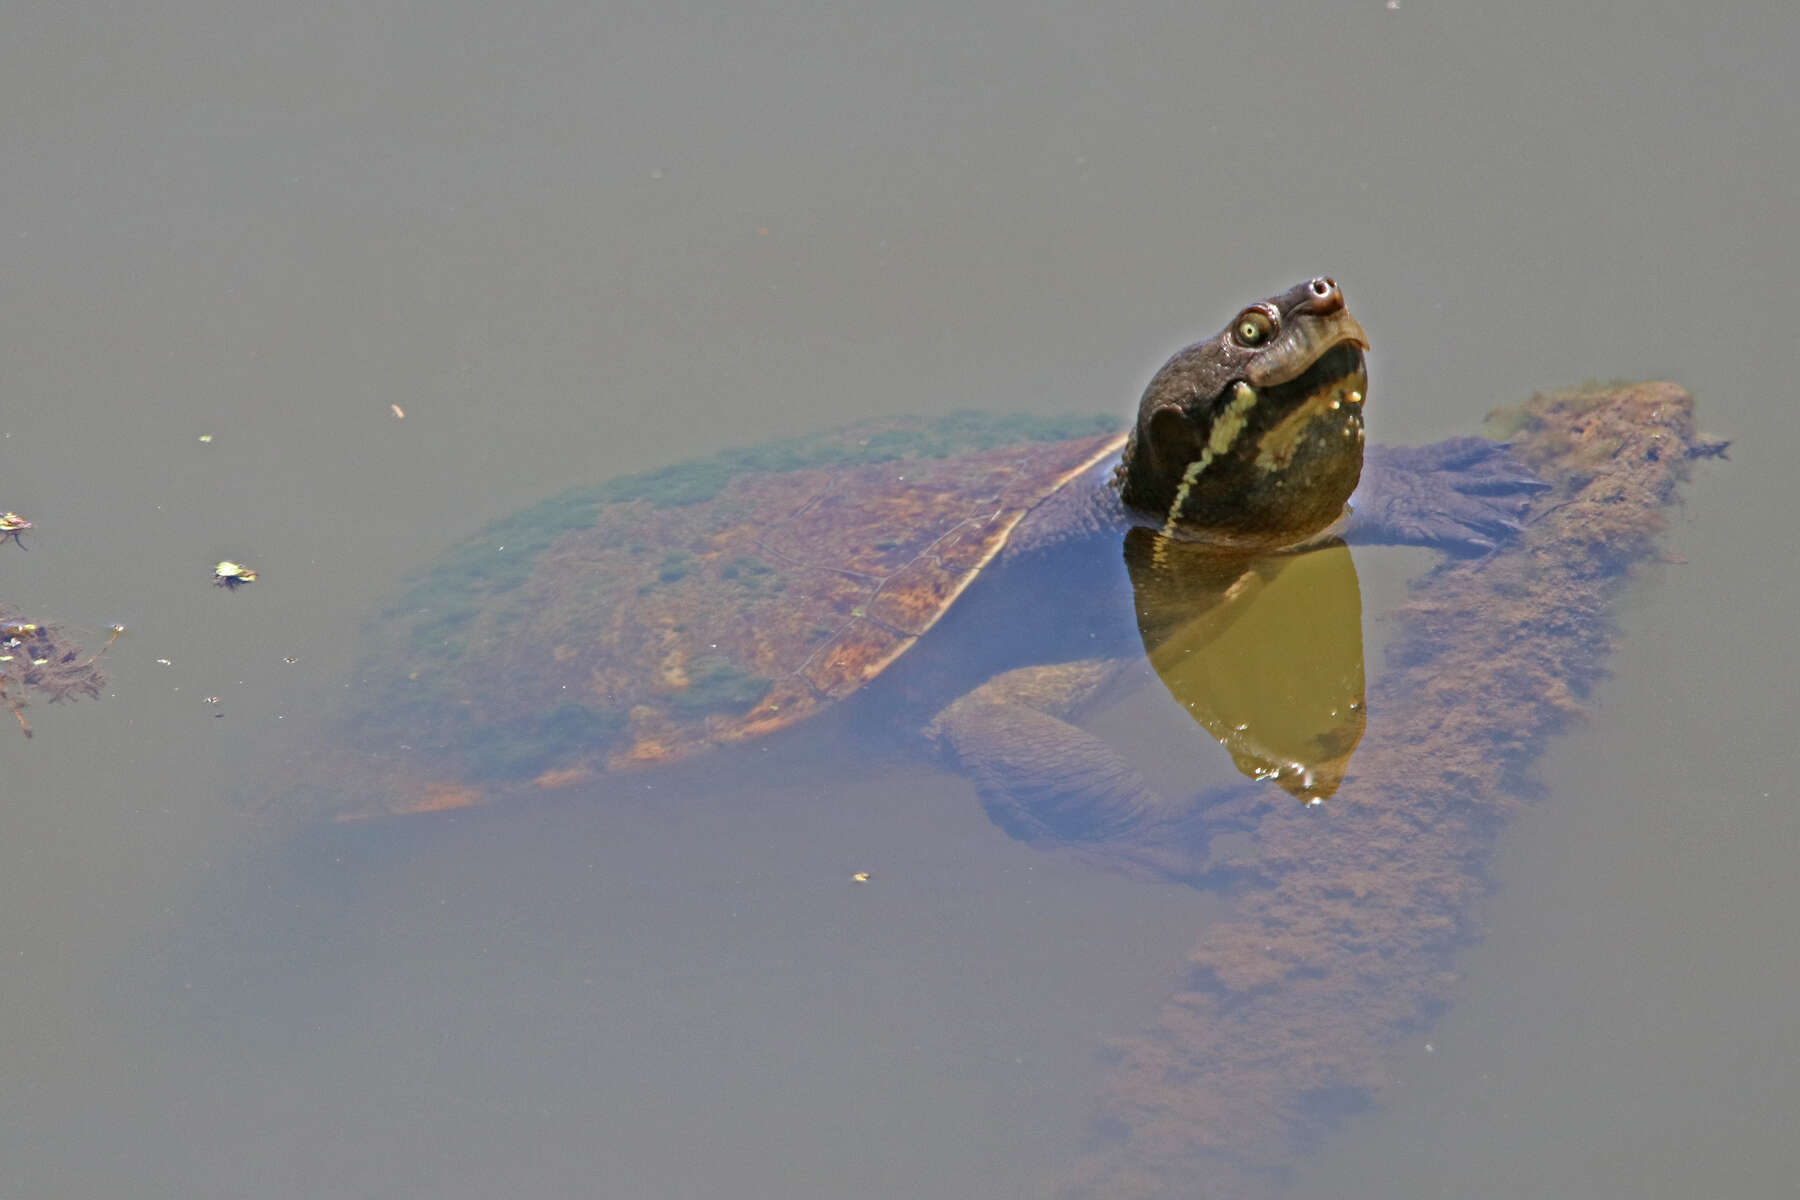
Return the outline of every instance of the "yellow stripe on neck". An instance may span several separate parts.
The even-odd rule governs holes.
[[[1229,450],[1245,426],[1249,412],[1259,398],[1255,390],[1241,380],[1236,384],[1233,398],[1214,422],[1206,445],[1199,456],[1186,467],[1174,498],[1169,508],[1162,534],[1166,538],[1172,536],[1194,485],[1202,473],[1215,459]]]

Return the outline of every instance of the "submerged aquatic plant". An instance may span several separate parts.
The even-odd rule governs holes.
[[[124,631],[123,625],[112,625],[107,641],[93,654],[84,656],[79,646],[62,629],[52,624],[19,620],[6,607],[0,605],[0,702],[11,712],[26,738],[34,732],[23,712],[31,698],[45,698],[53,703],[85,696],[96,699],[106,679],[96,663]]]

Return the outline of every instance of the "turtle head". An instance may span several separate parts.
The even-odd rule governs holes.
[[[1304,539],[1336,521],[1360,477],[1364,433],[1362,412],[1367,383],[1363,354],[1368,341],[1332,278],[1318,277],[1242,309],[1218,335],[1180,351],[1160,369],[1147,387],[1118,475],[1125,503],[1159,520],[1168,533],[1259,546],[1278,546]]]

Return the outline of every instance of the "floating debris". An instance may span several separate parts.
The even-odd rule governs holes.
[[[203,434],[198,437],[198,442],[205,444],[210,444],[213,440],[213,435],[209,434]]]
[[[214,585],[234,590],[240,585],[255,582],[259,573],[253,568],[228,560],[221,560],[214,569]]]
[[[0,514],[0,544],[11,541],[19,545],[21,549],[27,549],[23,545],[20,535],[25,531],[33,528],[33,523],[15,512],[9,511]]]
[[[864,871],[852,873],[851,882],[859,884],[865,884],[871,881],[871,873]]]
[[[390,405],[391,411],[395,419],[404,419],[406,414],[399,404],[395,403]]]
[[[26,737],[32,736],[32,729],[23,712],[30,698],[45,697],[52,703],[84,696],[97,699],[106,679],[95,663],[124,631],[123,625],[112,626],[111,635],[99,651],[84,658],[78,646],[61,630],[47,623],[0,619],[0,702],[11,712]],[[0,617],[8,616],[0,606]]]

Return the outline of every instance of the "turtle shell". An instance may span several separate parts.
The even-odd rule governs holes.
[[[391,798],[391,808],[440,808],[475,802],[508,781],[557,787],[606,771],[657,765],[782,729],[853,693],[897,659],[947,611],[1033,505],[1122,446],[1114,418],[1003,419],[959,413],[943,419],[871,425],[735,452],[566,494],[485,529],[416,583],[374,638],[367,708],[357,727],[384,754],[401,744],[441,767],[446,756],[459,761],[464,783]]]

